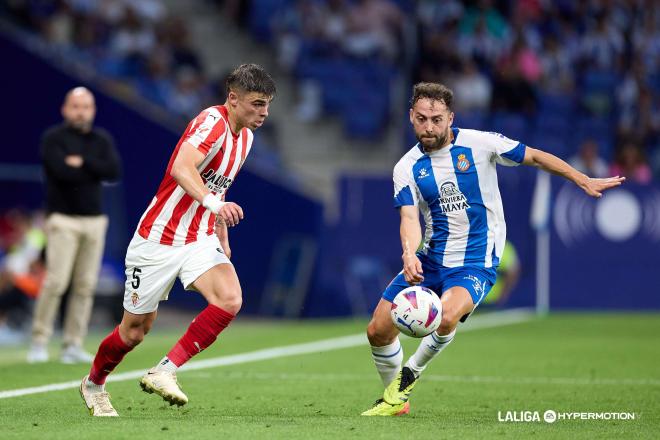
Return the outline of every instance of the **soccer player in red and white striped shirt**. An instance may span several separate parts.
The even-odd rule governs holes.
[[[235,69],[226,80],[228,97],[225,104],[208,108],[190,122],[175,148],[158,191],[140,220],[135,234],[127,250],[124,313],[122,321],[101,343],[90,371],[82,380],[80,393],[93,416],[118,416],[104,387],[106,378],[121,361],[125,355],[141,342],[155,320],[159,301],[166,299],[173,284],[178,276],[186,289],[199,291],[209,304],[192,322],[186,332],[165,357],[140,380],[143,391],[158,394],[171,404],[183,405],[189,401],[176,382],[176,369],[213,343],[219,334],[228,326],[240,309],[242,300],[241,287],[230,258],[227,228],[237,225],[243,218],[242,208],[236,203],[225,201],[226,191],[233,182],[251,149],[254,130],[261,126],[268,115],[269,105],[276,92],[274,81],[261,67],[254,64],[244,64]]]

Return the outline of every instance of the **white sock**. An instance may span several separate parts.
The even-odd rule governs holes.
[[[378,372],[385,387],[387,387],[395,378],[401,366],[403,359],[403,349],[397,336],[395,341],[392,344],[380,347],[371,346],[372,356],[373,359]]]
[[[431,360],[436,356],[451,343],[456,333],[456,328],[449,334],[444,336],[440,336],[435,332],[423,338],[419,346],[416,351],[406,363],[405,366],[411,369],[418,378]]]
[[[163,371],[171,373],[175,373],[178,367],[166,356],[156,365],[155,370],[158,371]]]
[[[93,382],[88,378],[87,378],[85,382],[85,387],[90,391],[94,393],[104,392],[105,388],[104,384],[99,385]]]

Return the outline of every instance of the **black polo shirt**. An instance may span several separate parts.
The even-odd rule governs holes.
[[[84,133],[64,124],[49,128],[42,138],[41,151],[41,156],[45,172],[46,182],[46,208],[49,214],[55,212],[70,215],[92,216],[102,214],[101,181],[110,181],[119,179],[121,172],[120,161],[112,139],[108,132],[99,128],[93,128],[89,133]],[[65,163],[65,157],[70,155],[80,155],[83,159],[83,164],[80,168],[71,167]]]

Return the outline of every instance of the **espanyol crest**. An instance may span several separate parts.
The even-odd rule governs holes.
[[[470,165],[470,163],[465,154],[459,154],[457,158],[457,162],[456,165],[457,169],[463,172],[469,169]]]

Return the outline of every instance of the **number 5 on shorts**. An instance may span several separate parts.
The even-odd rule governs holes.
[[[140,279],[139,274],[143,271],[139,268],[135,267],[133,270],[132,279],[134,280],[130,283],[133,289],[138,289],[140,285]]]

